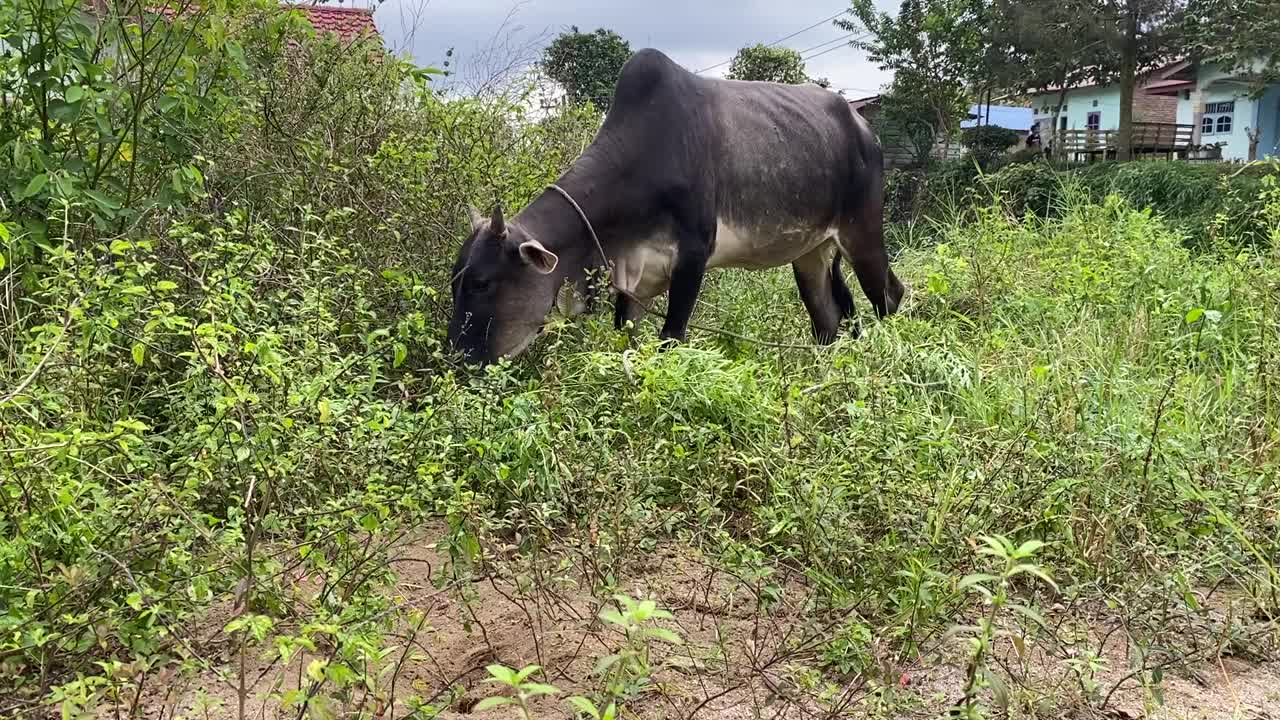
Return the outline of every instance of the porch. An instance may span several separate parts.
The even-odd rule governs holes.
[[[1213,159],[1194,157],[1197,153],[1191,151],[1195,126],[1190,124],[1143,122],[1133,122],[1131,146],[1133,158],[1159,158],[1188,160]],[[1118,130],[1061,130],[1052,134],[1048,140],[1047,147],[1049,153],[1059,159],[1077,162],[1090,162],[1100,159],[1115,159],[1120,135]]]

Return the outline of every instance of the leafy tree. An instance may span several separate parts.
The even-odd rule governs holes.
[[[804,61],[797,51],[784,47],[772,47],[760,44],[740,49],[732,61],[728,75],[730,79],[774,82],[790,84],[802,84],[809,81],[805,71]]]
[[[558,36],[545,50],[542,63],[544,70],[549,77],[563,87],[572,103],[579,106],[591,102],[606,112],[611,105],[616,84],[623,66],[633,53],[630,44],[615,32],[601,28],[589,33],[582,33],[575,25],[571,30]]]
[[[1259,95],[1271,84],[1280,80],[1280,0],[1191,0],[1185,13],[1183,27],[1184,45],[1196,59],[1221,65],[1226,69],[1248,79],[1252,94]]]
[[[993,44],[1000,48],[1010,64],[1005,79],[1010,89],[1026,92],[1056,88],[1060,91],[1053,118],[1053,127],[1057,127],[1060,109],[1065,103],[1068,88],[1092,82],[1103,81],[1111,68],[1118,67],[1118,60],[1110,57],[1110,48],[1098,24],[1096,0],[994,0],[990,12],[991,16],[999,19]]]
[[[849,32],[868,32],[872,39],[855,43],[885,70],[893,70],[895,77],[891,91],[881,100],[886,122],[907,121],[903,114],[913,114],[915,122],[929,124],[938,135],[949,138],[955,133],[968,105],[968,85],[981,66],[986,42],[983,29],[984,7],[982,0],[903,0],[896,16],[879,11],[871,0],[852,0],[852,19],[840,19],[835,24]]]
[[[1166,59],[1178,49],[1178,26],[1182,0],[1104,0],[1099,9],[1099,25],[1113,52],[1120,60],[1115,74],[1120,87],[1120,112],[1117,148],[1117,159],[1122,161],[1131,159],[1131,140],[1133,121],[1133,103],[1139,71]]]

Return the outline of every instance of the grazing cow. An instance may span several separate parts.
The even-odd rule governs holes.
[[[453,271],[449,342],[469,360],[484,363],[522,353],[539,333],[565,282],[583,288],[588,271],[612,263],[616,325],[640,317],[654,297],[670,293],[661,339],[682,341],[707,268],[767,269],[790,263],[817,340],[825,345],[836,338],[841,320],[853,314],[853,299],[838,268],[841,254],[852,264],[863,291],[881,318],[895,312],[906,289],[891,270],[882,237],[883,171],[881,150],[872,131],[842,97],[818,87],[707,78],[690,73],[656,50],[640,50],[625,64],[618,82],[612,108],[592,144],[561,178],[509,221],[498,207],[488,219],[471,210],[472,233],[462,246]]]

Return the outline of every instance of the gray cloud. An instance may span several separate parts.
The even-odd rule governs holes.
[[[702,0],[650,0],[643,2],[572,0],[386,0],[376,9],[375,22],[393,50],[409,52],[420,65],[439,65],[449,47],[455,48],[462,71],[497,40],[510,55],[520,48],[531,59],[544,41],[574,24],[586,32],[602,26],[616,31],[636,48],[655,47],[687,67],[698,70],[726,61],[742,46],[776,41],[847,9],[847,0],[742,0],[733,3]],[[848,34],[826,21],[781,43],[796,50],[810,49],[807,69],[811,76],[825,76],[851,96],[876,92],[891,78],[839,38]],[[884,10],[896,6],[896,0],[876,0]],[[711,70],[708,74],[724,74],[727,64]]]

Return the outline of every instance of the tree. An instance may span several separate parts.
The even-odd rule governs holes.
[[[591,102],[606,112],[611,104],[616,84],[623,66],[632,55],[630,44],[613,31],[600,28],[591,33],[583,33],[575,26],[559,36],[545,49],[542,62],[544,72],[564,89],[570,101],[577,106]]]
[[[1140,73],[1166,61],[1181,50],[1179,27],[1183,0],[994,0],[996,13],[1014,17],[1007,38],[1011,55],[1020,59],[1026,71],[1020,84],[1026,90],[1055,86],[1061,89],[1059,108],[1063,103],[1067,88],[1085,82],[1118,83],[1120,91],[1120,113],[1117,152],[1118,159],[1130,160],[1133,119],[1133,102]]]
[[[896,17],[879,11],[871,0],[852,0],[852,19],[837,19],[836,24],[847,31],[869,33],[872,39],[856,43],[881,69],[894,71],[895,77],[891,90],[881,101],[887,122],[903,121],[902,112],[917,113],[916,121],[926,123],[938,134],[949,139],[954,135],[968,105],[968,86],[980,70],[986,46],[983,24],[985,6],[983,0],[903,0]]]
[[[994,0],[989,12],[999,20],[993,42],[1008,60],[1006,80],[1010,89],[1027,92],[1056,88],[1059,92],[1052,120],[1055,129],[1069,88],[1093,82],[1102,82],[1119,65],[1098,22],[1098,6],[1096,0]]]
[[[1220,65],[1226,70],[1247,78],[1252,96],[1259,96],[1270,84],[1280,81],[1280,0],[1191,0],[1184,15],[1183,28],[1184,45],[1195,59]]]
[[[808,82],[803,59],[797,51],[784,47],[772,47],[761,44],[740,49],[733,59],[727,77],[738,80],[764,81],[791,84],[802,84]]]
[[[1117,146],[1117,159],[1123,161],[1131,159],[1131,149],[1133,118],[1133,104],[1139,71],[1166,59],[1177,49],[1179,12],[1182,4],[1179,0],[1103,0],[1100,14],[1101,24],[1106,36],[1110,37],[1112,50],[1120,57],[1117,72],[1120,89],[1120,113]]]

